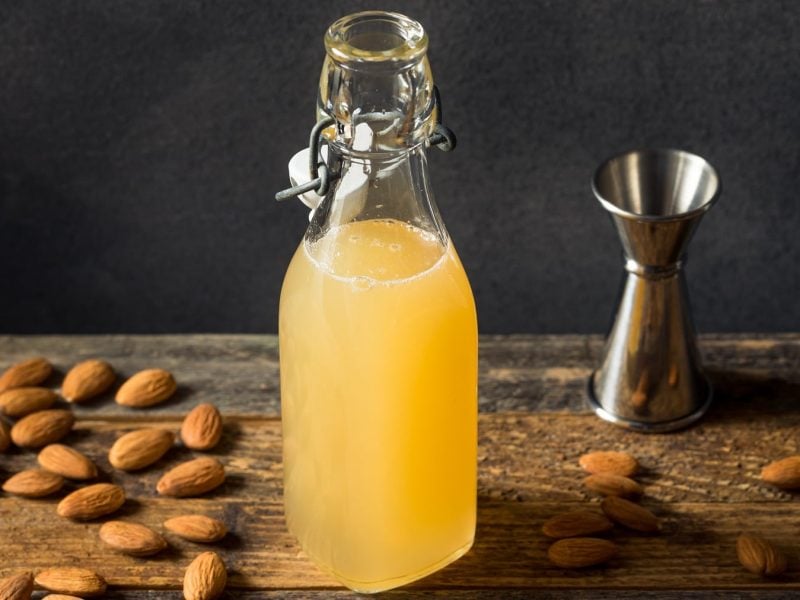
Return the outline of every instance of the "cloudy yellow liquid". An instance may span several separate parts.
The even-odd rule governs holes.
[[[287,523],[305,551],[320,567],[354,590],[374,592],[401,585],[429,574],[464,554],[473,543],[476,509],[477,386],[477,329],[474,302],[464,270],[451,243],[445,248],[435,236],[394,220],[368,220],[337,227],[316,243],[302,243],[290,265],[282,289],[279,324],[284,455],[284,494]]]

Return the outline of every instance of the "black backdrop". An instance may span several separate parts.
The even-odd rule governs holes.
[[[639,145],[679,146],[706,156],[721,172],[725,191],[692,242],[688,273],[696,320],[701,331],[800,330],[797,232],[800,228],[800,3],[771,1],[614,0],[475,2],[396,2],[132,0],[3,0],[0,11],[0,332],[94,332],[275,331],[280,279],[307,221],[300,203],[276,204],[270,197],[286,183],[286,160],[305,143],[313,118],[324,27],[338,16],[364,8],[392,8],[418,18],[429,31],[433,71],[442,90],[447,120],[460,136],[455,154],[433,153],[432,170],[438,202],[472,280],[483,332],[602,332],[608,326],[621,275],[620,250],[609,221],[592,197],[587,183],[595,166],[608,155]]]

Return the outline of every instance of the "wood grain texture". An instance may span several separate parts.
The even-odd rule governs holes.
[[[644,436],[610,426],[587,412],[583,402],[585,380],[603,347],[600,339],[575,336],[540,336],[486,337],[482,339],[479,450],[479,523],[474,550],[453,565],[404,590],[387,595],[398,598],[573,598],[576,589],[589,598],[703,597],[782,598],[800,593],[800,545],[797,525],[800,497],[760,483],[760,467],[774,459],[800,451],[800,334],[767,337],[707,336],[702,345],[718,386],[718,400],[707,417],[695,428],[668,435]],[[161,530],[164,519],[194,511],[223,519],[232,533],[217,545],[230,570],[231,599],[280,598],[310,599],[352,597],[308,562],[284,527],[281,502],[280,422],[277,416],[277,356],[274,336],[112,336],[108,337],[0,337],[0,366],[36,353],[51,357],[61,372],[80,359],[96,356],[109,360],[125,374],[153,365],[169,368],[183,387],[177,399],[148,411],[130,411],[113,403],[110,394],[77,409],[79,421],[65,441],[97,462],[103,479],[124,485],[130,499],[115,517],[137,521]],[[53,499],[29,500],[0,495],[0,577],[21,570],[70,565],[88,566],[104,574],[114,590],[110,598],[178,598],[184,566],[206,547],[166,534],[172,548],[151,560],[131,558],[107,550],[96,536],[101,522],[73,523],[55,516],[56,502],[77,485],[72,483]],[[584,489],[577,457],[594,449],[630,450],[645,469],[637,478],[645,487],[644,503],[665,520],[665,533],[654,538],[615,529],[612,536],[622,547],[621,556],[604,568],[568,572],[549,565],[545,557],[548,542],[540,532],[542,521],[559,512],[598,504],[598,498]],[[204,497],[184,500],[158,497],[154,488],[163,471],[195,454],[177,445],[152,467],[130,475],[110,468],[106,451],[118,436],[140,426],[156,425],[179,429],[182,416],[201,400],[217,402],[226,418],[223,439],[211,454],[224,462],[229,475],[226,485]],[[764,533],[790,554],[790,570],[776,581],[761,580],[743,571],[736,560],[735,539],[742,530]],[[36,464],[35,452],[16,450],[0,456],[0,479]],[[48,383],[57,387],[60,374]]]
[[[136,412],[109,401],[124,378],[142,369],[158,366],[173,371],[179,386],[177,394],[164,404],[148,410],[165,416],[182,414],[198,403],[208,401],[224,406],[227,414],[260,416],[279,413],[279,387],[277,337],[273,335],[113,335],[109,336],[0,336],[0,368],[36,354],[47,355],[57,370],[47,384],[57,388],[70,367],[81,360],[98,357],[108,360],[121,377],[109,393],[74,408],[81,414],[134,416]],[[584,402],[587,377],[599,362],[603,346],[602,336],[556,335],[516,335],[512,336],[482,336],[480,342],[480,408],[482,412],[517,411],[551,411],[588,412]],[[762,401],[758,410],[780,411],[793,406],[800,390],[800,334],[741,335],[717,334],[701,336],[701,349],[722,402],[745,405]]]

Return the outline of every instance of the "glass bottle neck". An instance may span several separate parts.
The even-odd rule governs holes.
[[[329,116],[335,118],[335,128],[329,132],[329,140],[338,152],[379,153],[394,152],[414,147],[425,141],[432,133],[436,118],[432,75],[426,55],[427,37],[420,24],[400,14],[372,11],[347,16],[331,25],[325,36],[326,57],[321,74],[318,101],[318,118]]]

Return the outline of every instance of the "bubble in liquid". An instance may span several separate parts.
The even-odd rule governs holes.
[[[353,278],[351,284],[351,288],[355,291],[367,291],[373,287],[375,283],[373,279],[363,276],[358,276]]]

